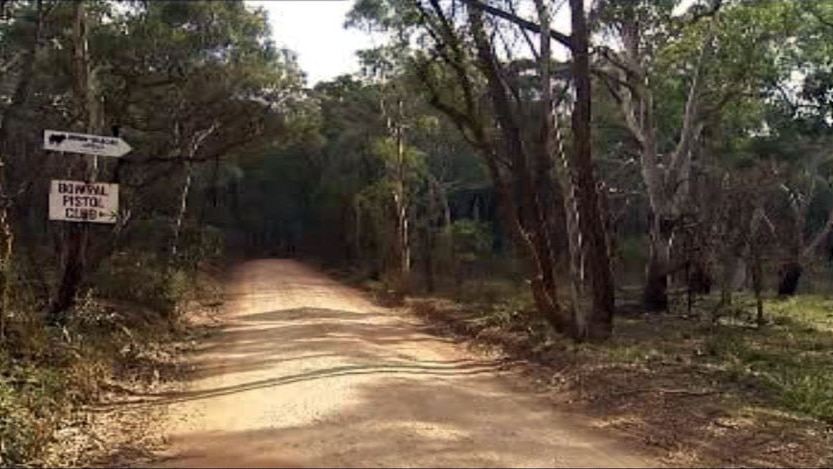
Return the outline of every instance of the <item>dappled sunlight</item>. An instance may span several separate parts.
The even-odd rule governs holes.
[[[240,292],[228,306],[228,327],[208,340],[194,358],[195,368],[189,388],[179,392],[143,396],[132,405],[170,406],[172,412],[171,447],[159,456],[155,464],[166,466],[433,466],[478,467],[564,465],[579,466],[647,464],[610,438],[554,409],[544,400],[515,390],[500,376],[501,362],[469,356],[447,340],[434,337],[399,318],[395,312],[375,307],[359,293],[332,282],[292,261],[255,261],[237,269],[238,280],[231,287],[254,292],[251,296]]]

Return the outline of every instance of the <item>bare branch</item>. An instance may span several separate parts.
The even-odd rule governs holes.
[[[530,36],[528,30],[524,28],[520,28],[521,33],[531,52],[533,56],[536,61],[540,60],[540,53],[536,49],[535,45]],[[511,13],[517,15],[514,3],[510,3]]]
[[[468,6],[476,8],[492,15],[509,21],[525,29],[535,33],[541,34],[541,26],[534,23],[509,12],[504,11],[484,3],[479,0],[461,0]],[[550,37],[554,39],[566,47],[572,49],[572,37],[555,30],[549,30]]]
[[[602,68],[598,67],[593,67],[591,70],[593,73],[607,82],[613,82],[610,85],[614,84],[620,87],[628,89],[630,92],[635,93],[637,92],[636,87],[632,84],[616,76],[612,73]]]

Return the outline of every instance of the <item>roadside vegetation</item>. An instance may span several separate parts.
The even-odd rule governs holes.
[[[502,355],[537,391],[548,393],[560,405],[590,415],[598,426],[611,427],[658,451],[665,462],[677,466],[701,466],[732,465],[778,467],[828,467],[833,460],[833,300],[830,296],[809,294],[791,298],[768,297],[764,303],[771,316],[760,326],[755,320],[755,299],[748,295],[738,297],[733,312],[716,322],[703,318],[721,300],[714,296],[700,299],[689,315],[681,291],[671,295],[680,301],[672,312],[660,315],[646,315],[627,301],[628,293],[623,292],[613,338],[606,342],[577,344],[547,330],[535,314],[528,296],[504,283],[472,285],[461,294],[410,298],[407,309],[427,320],[434,332],[466,341],[470,347]]]
[[[159,437],[152,430],[154,408],[133,412],[118,408],[118,402],[130,394],[175,385],[180,370],[179,357],[204,330],[200,326],[222,301],[216,282],[225,263],[227,244],[239,239],[222,231],[223,224],[235,225],[233,202],[226,190],[237,182],[236,162],[296,132],[290,113],[304,114],[294,103],[302,82],[292,54],[272,46],[265,16],[239,3],[64,1],[0,1],[0,312],[0,466],[50,467],[116,464],[144,451]],[[50,220],[48,204],[50,181],[57,179],[119,183],[120,206],[114,224],[82,223]],[[44,130],[77,132],[124,139],[133,150],[121,159],[43,150]]]
[[[2,442],[0,466],[80,466],[95,463],[107,463],[125,453],[141,453],[147,450],[144,445],[159,437],[151,433],[152,416],[139,412],[127,413],[115,408],[110,411],[104,410],[104,406],[115,404],[128,393],[155,391],[174,384],[181,373],[180,356],[200,334],[201,330],[178,315],[175,320],[167,314],[130,302],[95,299],[90,297],[74,309],[72,319],[61,327],[49,326],[37,311],[29,311],[7,323],[7,334],[0,360],[0,438]],[[188,305],[189,317],[210,311],[210,302],[219,300],[216,287],[206,291],[207,279],[203,287],[194,289],[189,285],[181,297],[166,299],[180,306]],[[209,305],[194,302],[195,296]]]
[[[380,47],[358,52],[362,72],[308,84],[292,52],[273,45],[265,12],[240,2],[11,0],[0,2],[0,459],[0,465],[82,465],[90,444],[111,453],[119,442],[94,437],[86,412],[139,386],[157,386],[175,373],[176,355],[195,334],[188,315],[222,303],[212,279],[227,261],[244,257],[296,257],[325,266],[392,306],[407,304],[445,332],[501,348],[555,398],[662,451],[673,465],[829,465],[833,411],[831,304],[833,293],[833,1],[513,0],[356,0],[345,26],[378,34]],[[47,195],[54,178],[120,183],[120,208],[113,225],[49,221]],[[90,157],[42,150],[47,128],[124,138],[133,150],[122,158]],[[77,437],[99,443],[78,443],[74,453],[58,442]]]

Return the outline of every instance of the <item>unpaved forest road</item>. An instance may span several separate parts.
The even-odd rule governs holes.
[[[655,466],[656,462],[636,455],[607,435],[555,410],[545,399],[513,389],[492,363],[442,339],[420,332],[420,322],[373,305],[356,290],[340,285],[300,263],[286,260],[256,260],[237,266],[227,292],[227,326],[193,356],[199,371],[188,390],[170,397],[170,447],[153,463],[160,467],[257,466],[447,467],[590,466],[594,467]]]

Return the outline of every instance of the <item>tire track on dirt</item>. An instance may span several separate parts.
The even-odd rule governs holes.
[[[557,410],[545,399],[513,389],[497,363],[469,353],[448,340],[426,334],[417,320],[373,305],[359,292],[333,281],[299,262],[284,260],[257,260],[238,265],[227,288],[226,325],[220,333],[205,342],[191,358],[197,371],[184,391],[157,397],[156,404],[169,405],[168,430],[170,445],[153,463],[159,467],[372,466],[534,467],[549,466],[592,467],[644,467],[658,465],[649,458],[640,456],[609,435]]]

